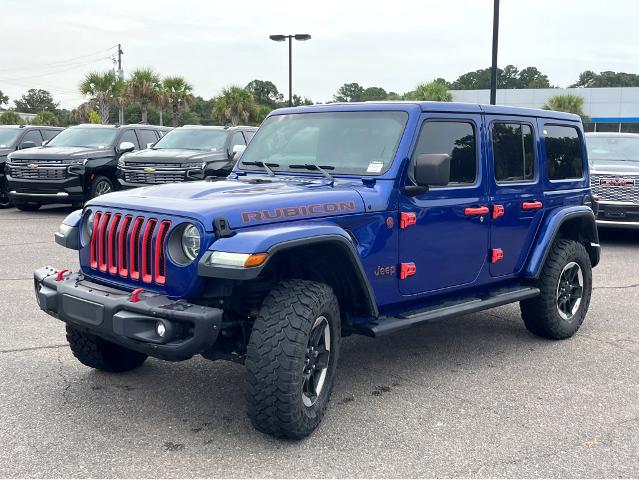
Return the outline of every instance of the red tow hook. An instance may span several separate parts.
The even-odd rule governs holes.
[[[56,281],[60,282],[61,281],[64,279],[64,274],[70,271],[69,270],[65,268],[58,271],[57,274]]]
[[[137,288],[132,292],[130,302],[135,303],[139,302],[140,300],[139,296],[144,290],[144,288]]]

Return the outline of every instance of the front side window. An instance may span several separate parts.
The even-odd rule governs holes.
[[[91,127],[86,128],[80,127],[73,127],[65,130],[61,132],[48,143],[47,147],[69,147],[106,148],[112,146],[114,142],[117,132],[116,128],[106,127],[107,128]]]
[[[134,131],[135,130],[125,130],[121,136],[119,143],[128,142],[132,143],[135,147],[134,150],[138,150],[139,149],[138,140]]]
[[[41,145],[43,141],[42,136],[39,130],[31,130],[27,132],[26,132],[23,138],[22,139],[21,143],[27,142],[31,142],[35,143],[36,147]]]
[[[492,141],[495,178],[498,183],[517,182],[525,182],[534,180],[535,174],[535,162],[533,133],[531,125],[505,122],[493,122],[492,127]]]
[[[426,121],[422,126],[410,167],[409,175],[412,179],[415,159],[421,154],[447,154],[451,157],[450,178],[449,186],[461,186],[475,183],[477,172],[476,143],[474,126],[470,122],[460,121]]]
[[[616,162],[622,161],[639,162],[639,135],[635,136],[591,136],[587,137],[586,142],[589,160],[594,163],[607,162],[611,161]]]
[[[167,133],[154,145],[153,149],[181,149],[196,150],[219,151],[223,151],[228,132],[222,129],[196,129],[178,128]]]
[[[157,142],[157,137],[155,131],[151,130],[141,129],[136,131],[139,139],[141,148],[148,148],[148,145]]]
[[[556,125],[544,125],[544,139],[546,150],[546,157],[548,172],[548,176],[550,180],[578,179],[583,177],[584,172],[581,141],[577,129],[573,127]]]
[[[408,113],[396,111],[362,111],[358,112],[327,112],[283,115],[275,115],[267,118],[254,136],[242,157],[242,165],[253,162],[264,162],[277,165],[270,167],[274,170],[288,170],[290,166],[313,164],[328,168],[333,173],[361,175],[376,175],[384,173],[390,166],[402,136],[408,117]]]

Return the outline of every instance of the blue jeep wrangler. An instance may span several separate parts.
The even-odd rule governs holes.
[[[533,334],[553,340],[573,336],[585,318],[591,295],[593,269],[600,257],[582,125],[578,116],[563,113],[470,104],[392,102],[388,103],[334,104],[276,110],[266,119],[227,180],[169,184],[113,193],[95,198],[65,219],[55,239],[59,244],[79,251],[80,272],[44,267],[35,272],[36,297],[42,310],[65,322],[71,350],[81,363],[97,369],[119,373],[140,366],[148,356],[175,361],[199,354],[211,360],[224,359],[245,363],[248,413],[255,427],[272,435],[299,439],[311,433],[321,421],[333,387],[342,337],[354,333],[377,337],[425,323],[519,301],[524,324]]]

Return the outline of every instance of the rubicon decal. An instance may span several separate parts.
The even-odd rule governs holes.
[[[253,221],[258,222],[286,218],[317,215],[332,214],[344,211],[356,211],[355,201],[347,201],[345,202],[336,202],[313,204],[295,207],[289,207],[261,210],[242,212],[241,215],[243,223],[249,223]]]

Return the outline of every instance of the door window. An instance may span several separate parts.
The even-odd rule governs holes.
[[[578,179],[582,178],[584,173],[584,163],[582,155],[583,150],[581,140],[578,132],[576,128],[570,126],[552,125],[544,125],[544,141],[546,149],[548,176],[550,180],[555,180]]]
[[[472,123],[463,121],[425,121],[422,127],[412,159],[408,175],[413,179],[414,163],[419,154],[447,154],[451,156],[450,179],[449,186],[464,186],[474,184],[477,176],[476,140],[474,127]]]
[[[136,131],[139,139],[141,148],[148,148],[148,144],[153,144],[157,142],[157,137],[155,131],[151,130],[141,129]]]
[[[26,132],[20,143],[22,144],[23,143],[28,141],[33,142],[34,142],[36,146],[41,146],[43,139],[41,134],[39,130],[30,130]]]
[[[527,124],[523,124],[507,122],[493,122],[492,127],[492,141],[495,178],[498,183],[519,182],[529,182],[535,179],[535,165],[534,142],[532,127]]]
[[[137,138],[135,134],[134,130],[125,130],[121,136],[120,140],[120,144],[124,142],[131,142],[135,146],[134,150],[138,150],[139,146]]]
[[[47,141],[52,139],[61,131],[57,130],[42,130],[42,133],[44,137],[44,140]]]
[[[234,133],[231,139],[230,146],[230,148],[231,152],[236,145],[241,145],[245,146],[247,144],[246,143],[242,134],[243,133],[239,131]]]

